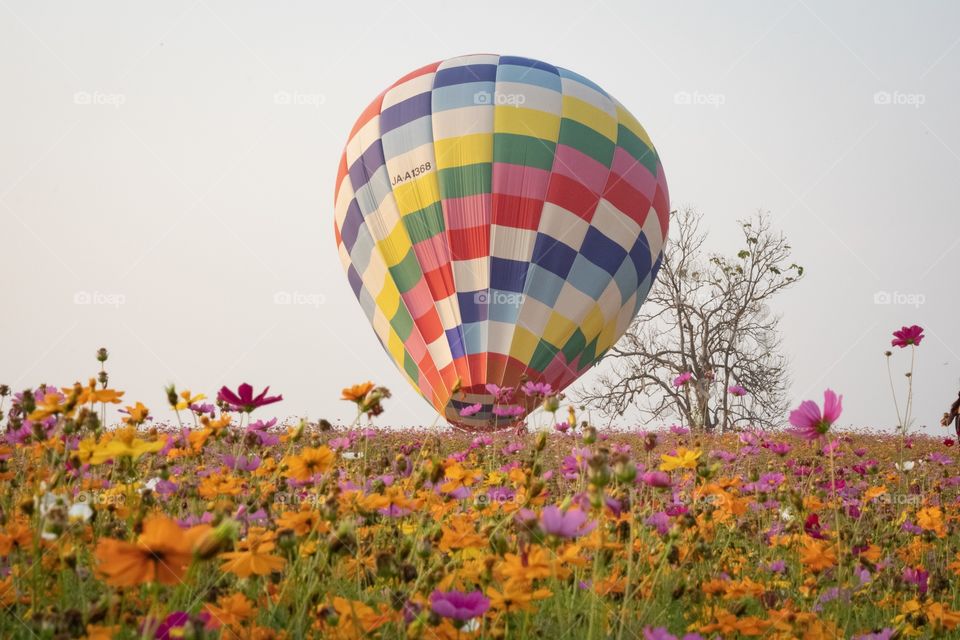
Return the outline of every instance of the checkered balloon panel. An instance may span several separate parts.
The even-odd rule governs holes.
[[[339,165],[335,198],[335,238],[351,287],[386,351],[420,394],[454,424],[479,429],[495,427],[506,418],[497,417],[488,384],[514,388],[523,380],[548,383],[562,390],[598,361],[627,329],[656,277],[667,233],[669,208],[667,185],[660,160],[643,127],[622,105],[591,81],[568,70],[527,58],[492,55],[468,55],[428,65],[403,77],[374,100],[355,123]],[[460,411],[477,403],[482,408],[466,418]]]

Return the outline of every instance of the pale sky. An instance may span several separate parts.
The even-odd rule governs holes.
[[[843,424],[886,428],[896,422],[883,356],[894,328],[916,323],[927,329],[915,372],[917,424],[943,435],[937,421],[960,387],[960,305],[956,298],[960,263],[960,221],[956,209],[960,163],[960,4],[936,2],[563,2],[401,2],[361,3],[196,1],[151,3],[0,1],[0,238],[1,269],[0,380],[18,389],[42,382],[65,385],[96,373],[95,349],[109,347],[111,382],[165,417],[164,384],[208,393],[246,381],[285,395],[276,413],[350,421],[351,407],[337,399],[346,384],[371,379],[395,391],[380,424],[431,424],[434,412],[405,382],[379,344],[351,291],[336,254],[333,232],[333,186],[342,146],[355,119],[374,96],[399,77],[427,63],[467,53],[487,52],[534,57],[585,75],[616,97],[645,125],[663,160],[674,208],[691,205],[704,211],[714,249],[734,251],[737,219],[764,208],[788,237],[808,276],[775,303],[792,363],[794,401],[820,397],[828,385],[844,395]],[[902,388],[910,353],[896,352],[895,381]],[[877,292],[889,293],[890,304],[876,304]]]

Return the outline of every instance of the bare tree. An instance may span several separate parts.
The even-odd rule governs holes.
[[[636,319],[622,339],[603,357],[611,367],[592,388],[580,391],[579,400],[596,406],[608,415],[620,415],[635,406],[652,419],[678,418],[695,429],[723,430],[742,425],[771,426],[787,409],[786,391],[789,383],[786,358],[780,353],[779,317],[769,311],[768,301],[802,277],[804,268],[790,261],[791,248],[782,234],[771,228],[769,217],[762,213],[740,222],[744,245],[733,257],[705,253],[703,247],[706,237],[701,214],[691,208],[671,213],[673,236],[667,248],[657,280]],[[675,385],[678,375],[690,373],[689,381]]]

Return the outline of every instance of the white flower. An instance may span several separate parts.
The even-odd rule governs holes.
[[[460,630],[470,633],[479,630],[480,626],[479,618],[472,618],[464,623]]]
[[[58,508],[66,507],[67,503],[64,497],[59,495],[48,492],[36,499],[37,504],[40,515],[44,517],[48,515],[52,511]]]
[[[154,491],[157,484],[162,480],[158,477],[154,477],[147,481],[140,490],[140,493],[143,493],[147,491]]]
[[[363,458],[363,452],[343,451],[341,455],[343,459],[352,460]]]
[[[916,464],[914,461],[904,461],[902,469],[900,463],[895,463],[895,467],[900,471],[907,472],[913,470]]]
[[[94,511],[86,502],[76,502],[68,509],[68,518],[72,521],[80,521],[87,522],[92,518]]]
[[[795,516],[792,510],[788,505],[780,510],[780,518],[788,522],[793,520]]]

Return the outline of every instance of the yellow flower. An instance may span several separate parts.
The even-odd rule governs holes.
[[[94,456],[97,448],[97,442],[96,437],[90,436],[79,441],[76,455],[82,464],[89,463]]]
[[[187,410],[191,405],[206,399],[204,394],[191,395],[191,390],[185,390],[179,394],[182,399],[175,405],[175,410]]]
[[[145,453],[158,451],[163,448],[165,443],[161,441],[147,441],[136,438],[136,431],[134,427],[130,426],[115,431],[112,438],[106,442],[102,442],[93,450],[88,463],[95,465],[117,458],[128,457],[135,460]]]
[[[41,421],[52,415],[57,415],[65,412],[70,404],[70,400],[66,398],[62,404],[60,401],[60,394],[54,390],[45,394],[43,398],[36,404],[36,409],[27,416],[32,421]],[[74,391],[71,388],[70,392]]]
[[[125,408],[128,415],[123,421],[130,425],[138,425],[143,423],[149,415],[149,409],[140,402],[139,401],[133,406],[128,406]]]
[[[671,455],[665,454],[661,455],[662,464],[660,466],[660,470],[665,471],[670,471],[683,468],[688,469],[695,469],[702,452],[687,449],[683,447],[677,449],[676,455]]]

